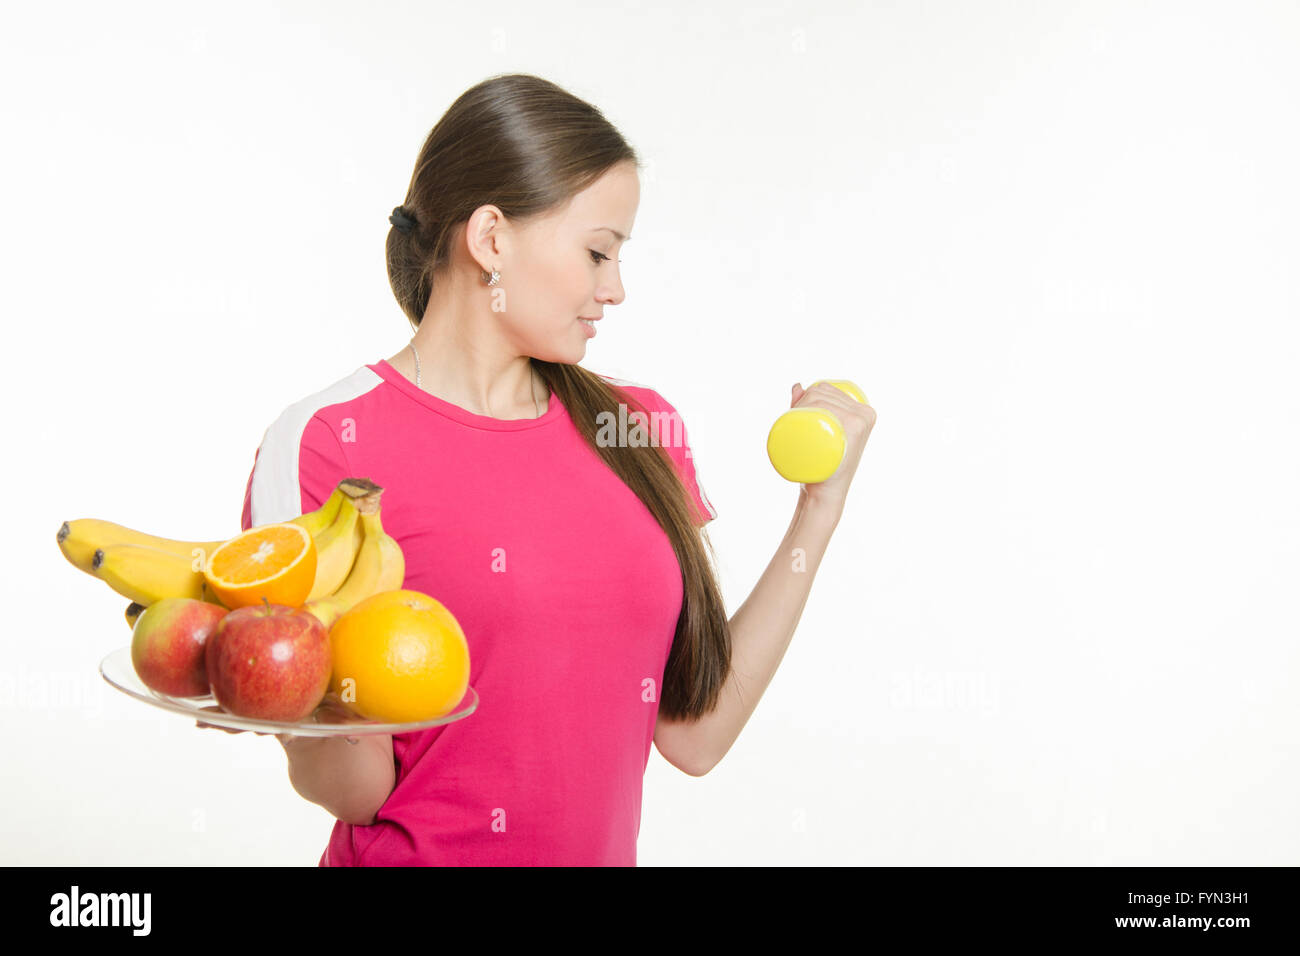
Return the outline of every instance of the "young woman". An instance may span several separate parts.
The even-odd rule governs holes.
[[[672,405],[651,388],[593,373],[579,365],[608,308],[625,299],[616,253],[631,236],[639,196],[637,155],[597,109],[538,76],[513,74],[491,77],[460,96],[426,138],[404,202],[391,214],[386,259],[393,293],[415,330],[409,345],[287,408],[263,436],[245,492],[243,527],[288,519],[319,507],[343,476],[367,477],[383,486],[383,522],[406,554],[406,586],[446,604],[466,632],[479,708],[468,718],[418,733],[345,739],[281,736],[294,789],[338,818],[319,865],[635,865],[644,772],[652,741],[670,763],[691,775],[704,775],[732,745],[775,671],[795,628],[874,420],[874,412],[829,386],[792,390],[792,403],[832,409],[844,422],[851,446],[838,473],[825,483],[803,486],[790,529],[752,595],[729,621],[701,528],[716,515],[695,472],[684,429]],[[629,436],[656,418],[660,426],[649,442]]]

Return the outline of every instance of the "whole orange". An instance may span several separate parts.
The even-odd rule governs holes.
[[[338,619],[330,630],[333,666],[330,689],[346,704],[366,718],[387,722],[402,723],[435,719],[453,710],[465,694],[469,683],[470,665],[468,643],[458,621],[441,602],[424,593],[408,589],[382,591],[361,601]]]

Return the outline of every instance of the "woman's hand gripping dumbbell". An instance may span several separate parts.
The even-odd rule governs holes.
[[[780,416],[771,428],[767,443],[768,456],[777,472],[790,481],[805,484],[803,491],[810,501],[841,508],[876,418],[875,411],[860,388],[849,380],[818,380],[806,390],[797,384],[792,389],[791,409]]]

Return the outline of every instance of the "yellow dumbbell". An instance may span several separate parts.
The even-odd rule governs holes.
[[[803,483],[817,483],[829,479],[838,468],[844,456],[847,441],[842,426],[837,417],[825,409],[805,407],[791,409],[780,416],[773,425],[767,440],[767,450],[770,461],[781,476],[789,481]],[[822,383],[834,386],[862,403],[867,404],[867,398],[858,386],[847,380],[820,380],[812,385]]]

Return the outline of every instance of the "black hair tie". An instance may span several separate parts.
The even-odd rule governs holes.
[[[404,211],[403,207],[400,205],[395,207],[389,217],[390,223],[402,233],[408,234],[415,228],[417,224],[415,219]]]

